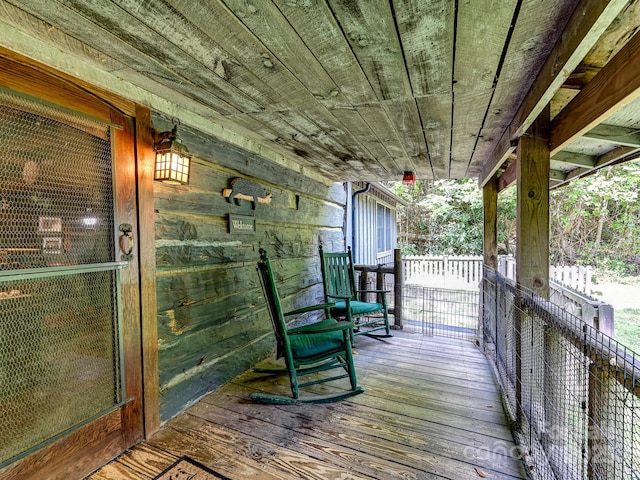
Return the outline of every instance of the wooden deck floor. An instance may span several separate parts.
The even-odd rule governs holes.
[[[202,400],[186,412],[168,423],[148,441],[138,445],[92,475],[91,480],[151,479],[181,456],[186,455],[233,479],[444,479],[459,480],[484,478],[509,480],[525,478],[521,463],[514,456],[515,450],[491,371],[483,355],[472,343],[400,332],[384,342],[366,337],[357,337],[356,362],[360,384],[366,389],[365,393],[339,403],[297,406],[268,406],[248,402],[248,394],[257,389],[291,394],[285,381],[267,384],[264,377],[248,372]]]

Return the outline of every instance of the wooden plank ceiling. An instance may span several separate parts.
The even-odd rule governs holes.
[[[640,108],[632,102],[637,89],[634,82],[615,99],[608,95],[601,106],[591,106],[603,88],[619,88],[612,72],[600,73],[632,39],[640,23],[640,0],[337,0],[47,0],[0,0],[0,44],[72,75],[107,90],[181,119],[186,128],[202,129],[196,118],[216,123],[220,129],[271,149],[311,172],[334,181],[399,180],[405,170],[415,171],[419,179],[477,177],[481,183],[508,167],[514,143],[545,105],[551,102],[558,143],[553,146],[552,184],[559,184],[604,165],[635,155],[639,146]],[[622,81],[631,76],[627,62],[618,60]],[[568,127],[592,109],[597,110],[573,131]],[[48,45],[65,56],[55,59],[39,46]],[[633,44],[624,58],[635,58]],[[508,169],[502,185],[509,185]]]

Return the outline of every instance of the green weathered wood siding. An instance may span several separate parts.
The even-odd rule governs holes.
[[[325,185],[236,147],[183,126],[180,135],[194,155],[190,186],[174,186],[158,183],[154,187],[158,308],[159,363],[161,398],[161,418],[165,422],[206,393],[213,390],[272,353],[274,341],[256,270],[259,248],[266,248],[272,260],[285,310],[322,300],[321,274],[318,259],[318,246],[321,241],[332,250],[344,249],[343,228],[345,193],[341,184]],[[222,192],[235,177],[246,178],[263,186],[273,196],[270,204],[258,204],[253,212],[251,202],[242,199],[238,205],[224,198]],[[256,213],[256,234],[228,234],[228,214],[251,215]],[[165,119],[154,116],[154,127],[162,132],[171,126]]]

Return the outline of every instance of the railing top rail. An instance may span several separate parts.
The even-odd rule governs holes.
[[[552,290],[560,290],[565,297],[578,303],[588,303],[593,304],[604,303],[595,298],[588,295],[586,293],[580,292],[563,283],[558,282],[550,278],[550,286]]]

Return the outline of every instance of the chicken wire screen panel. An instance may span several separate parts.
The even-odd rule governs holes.
[[[5,269],[18,269],[61,265],[101,263],[114,261],[114,218],[111,154],[111,145],[108,126],[102,125],[100,129],[86,121],[84,126],[69,114],[56,112],[52,107],[42,106],[0,91],[0,143],[2,147],[0,158],[0,268]]]
[[[0,459],[1,463],[110,408],[121,401],[122,394],[119,379],[118,335],[115,318],[113,291],[116,276],[113,270],[26,280],[0,284],[0,288],[11,288],[14,293],[0,301]]]
[[[0,89],[0,141],[3,146],[0,165],[0,466],[119,404],[123,399],[118,328],[117,274],[114,268],[104,266],[115,261],[113,181],[110,130],[106,125]]]

